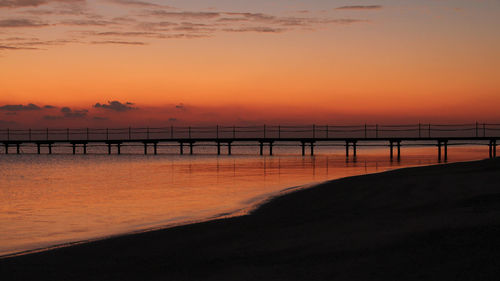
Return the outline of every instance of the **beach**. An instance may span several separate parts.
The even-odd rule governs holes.
[[[405,280],[497,280],[500,270],[500,160],[483,160],[403,169],[375,174],[345,178],[328,182],[272,199],[248,215],[123,236],[0,260],[0,275],[2,280]]]

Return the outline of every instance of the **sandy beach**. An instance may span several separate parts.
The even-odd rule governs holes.
[[[500,182],[500,160],[484,160],[480,161],[404,169],[377,174],[339,179],[273,199],[249,215],[124,236],[0,260],[0,280],[407,280],[497,280],[500,275]]]

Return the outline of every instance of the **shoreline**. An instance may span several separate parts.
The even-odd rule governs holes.
[[[252,203],[245,207],[213,215],[205,218],[155,226],[130,231],[81,240],[64,242],[38,248],[25,250],[4,254],[0,254],[0,260],[15,257],[39,253],[67,247],[89,243],[121,237],[143,233],[168,229],[188,225],[212,221],[222,219],[249,215],[265,204],[269,203],[274,199],[299,190],[312,188],[324,184],[347,178],[357,177],[375,174],[381,174],[392,171],[422,167],[434,166],[458,163],[476,162],[473,160],[471,161],[462,161],[447,163],[443,163],[427,165],[425,164],[387,170],[379,172],[367,173],[359,175],[336,178],[320,182],[310,183],[285,188],[281,190],[264,194],[249,199],[244,202],[252,201]]]
[[[245,202],[252,201],[251,205],[241,208],[214,215],[204,218],[154,226],[147,228],[134,230],[127,232],[120,233],[77,241],[72,241],[34,249],[24,250],[16,252],[4,254],[0,254],[0,260],[21,256],[35,254],[53,250],[63,248],[100,241],[144,233],[164,230],[189,225],[242,216],[248,215],[263,205],[278,197],[283,196],[291,192],[297,191],[302,189],[311,188],[324,182],[317,183],[312,183],[296,186],[288,187],[281,190],[264,194],[249,199]]]
[[[378,173],[340,178],[265,199],[247,215],[225,218],[137,233],[122,234],[102,240],[81,243],[40,252],[0,258],[0,274],[14,279],[35,280],[60,280],[54,276],[70,276],[74,280],[91,280],[97,278],[89,269],[97,269],[111,280],[154,280],[161,277],[170,277],[176,280],[197,280],[201,271],[214,279],[230,280],[242,271],[262,279],[290,278],[285,272],[270,270],[275,267],[302,273],[314,269],[324,273],[317,273],[323,277],[335,273],[310,263],[310,257],[337,267],[353,259],[357,260],[356,256],[342,259],[337,257],[353,251],[374,251],[387,248],[397,242],[414,236],[453,229],[484,228],[500,226],[500,211],[494,207],[497,202],[495,185],[500,178],[499,160],[482,160],[395,169]],[[144,272],[133,264],[149,261],[153,270]],[[185,273],[189,264],[198,265],[197,272]],[[241,269],[234,271],[226,269],[225,263]],[[256,257],[264,259],[264,271],[260,265]],[[200,256],[187,255],[198,251],[205,253]],[[408,177],[416,175],[415,182],[408,182]],[[207,263],[216,263],[216,267],[206,267]],[[428,180],[430,188],[420,182]],[[97,262],[91,258],[103,256]],[[284,264],[280,257],[290,261]],[[476,185],[476,189],[470,188],[471,184]],[[476,239],[466,239],[467,243]],[[443,183],[445,178],[451,182]],[[172,270],[171,265],[179,267]]]

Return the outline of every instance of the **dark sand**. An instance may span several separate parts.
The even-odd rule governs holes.
[[[500,160],[486,160],[477,162],[404,169],[380,174],[354,177],[333,181],[313,188],[292,193],[276,199],[260,208],[251,215],[131,235],[33,254],[0,260],[0,280],[269,280],[500,280]]]

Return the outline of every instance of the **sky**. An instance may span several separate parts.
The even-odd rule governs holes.
[[[460,123],[465,122],[500,122],[500,32],[500,0],[377,0],[363,1],[311,0],[246,1],[240,0],[0,0],[0,127],[55,127],[168,126],[175,124],[312,124],[340,124],[430,122]]]

